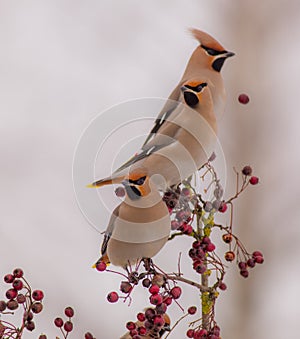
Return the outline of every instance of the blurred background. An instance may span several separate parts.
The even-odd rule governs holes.
[[[43,332],[52,338],[59,334],[52,324],[55,317],[62,315],[65,306],[72,305],[76,311],[74,339],[79,338],[88,330],[97,338],[118,338],[124,332],[125,324],[147,305],[147,295],[140,287],[134,292],[132,305],[106,303],[106,293],[119,288],[120,277],[114,275],[98,273],[90,267],[98,256],[102,236],[86,221],[77,204],[72,184],[72,164],[74,152],[81,135],[92,119],[111,106],[133,98],[152,97],[167,97],[180,78],[190,55],[197,44],[186,31],[189,26],[206,31],[218,39],[225,48],[236,53],[235,57],[227,61],[222,71],[228,96],[226,112],[220,123],[220,137],[227,163],[227,195],[234,193],[235,186],[234,166],[239,169],[249,163],[260,178],[259,186],[249,188],[237,202],[234,218],[235,230],[249,251],[261,249],[265,256],[265,265],[254,268],[248,279],[241,278],[235,266],[231,266],[225,280],[228,290],[220,295],[217,305],[217,318],[224,339],[278,338],[297,337],[300,313],[299,300],[300,212],[299,207],[300,187],[298,179],[300,169],[299,150],[299,114],[298,110],[300,67],[300,2],[296,0],[234,1],[215,0],[186,2],[177,0],[143,2],[135,0],[87,1],[80,0],[8,1],[0,0],[0,154],[1,158],[0,195],[0,276],[22,266],[33,288],[42,288],[45,293],[45,310],[37,317],[35,333],[25,333],[24,338],[32,338]],[[157,258],[158,263],[176,271],[178,251],[187,252],[190,242],[181,240],[166,246]],[[186,289],[183,307],[198,303],[198,293]],[[238,104],[237,97],[243,91],[251,97],[248,105]],[[182,323],[171,337],[181,339],[186,324]],[[181,314],[179,308],[173,307],[170,314],[174,322]],[[105,230],[108,216],[103,215],[99,228]],[[188,269],[190,262],[183,259],[183,267]],[[3,299],[6,286],[2,285],[0,291]],[[220,253],[225,250],[220,243]]]

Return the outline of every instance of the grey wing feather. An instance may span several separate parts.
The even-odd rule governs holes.
[[[101,248],[101,253],[103,256],[106,252],[108,243],[110,239],[114,229],[115,221],[119,214],[119,211],[120,205],[116,207],[111,216],[107,227],[105,233]]]

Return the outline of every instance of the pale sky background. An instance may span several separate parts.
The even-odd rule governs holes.
[[[217,318],[224,339],[280,338],[297,337],[300,317],[299,301],[300,211],[298,207],[300,194],[298,178],[300,170],[299,151],[299,116],[298,112],[300,68],[300,3],[296,0],[236,1],[232,0],[188,1],[172,0],[144,2],[139,1],[69,0],[20,1],[0,0],[0,154],[1,158],[0,195],[0,276],[17,267],[22,267],[33,288],[41,288],[45,291],[44,311],[36,317],[36,330],[32,333],[25,332],[24,338],[35,338],[44,331],[51,339],[60,334],[52,325],[54,317],[62,315],[65,306],[72,305],[76,311],[75,330],[69,338],[80,339],[88,329],[98,338],[118,338],[124,331],[126,322],[147,305],[148,295],[139,287],[133,295],[134,299],[131,308],[122,303],[108,305],[105,294],[119,288],[120,277],[114,275],[98,273],[90,267],[97,257],[102,238],[83,216],[76,202],[72,179],[72,162],[76,146],[84,130],[97,115],[112,106],[131,99],[147,97],[167,97],[180,78],[189,57],[197,44],[186,32],[188,27],[195,27],[206,31],[217,38],[227,49],[237,54],[225,63],[223,71],[228,97],[226,112],[220,123],[220,137],[227,163],[227,194],[235,191],[233,169],[250,163],[261,180],[260,186],[250,188],[240,199],[235,210],[235,230],[249,250],[261,249],[265,255],[265,264],[254,269],[246,281],[232,264],[225,279],[229,289],[220,296],[217,306]],[[190,241],[177,241],[174,245],[165,247],[156,260],[163,266],[173,259],[172,269],[176,269],[178,251],[188,251]],[[185,290],[184,307],[197,303],[197,292]],[[251,101],[246,107],[237,103],[237,97],[240,92],[248,93]],[[180,310],[172,306],[171,316],[174,322],[181,314]],[[99,228],[105,230],[108,215],[99,218]],[[182,324],[171,338],[180,338]],[[0,288],[2,299],[7,286],[2,284]],[[187,259],[183,264],[187,268],[191,262]],[[112,194],[108,188],[103,194]]]

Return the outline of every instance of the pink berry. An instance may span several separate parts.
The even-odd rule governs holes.
[[[93,335],[89,332],[85,333],[85,339],[94,339]]]
[[[6,308],[6,302],[4,300],[0,300],[0,312],[3,312]]]
[[[8,274],[4,276],[4,281],[7,283],[12,283],[14,281],[15,277],[11,274]]]
[[[47,336],[45,334],[41,334],[38,339],[47,339]]]
[[[149,291],[152,295],[155,294],[159,293],[160,288],[158,287],[160,286],[155,285],[151,285],[149,289]]]
[[[258,256],[263,257],[263,254],[259,251],[254,251],[252,254],[252,256],[253,258]]]
[[[71,318],[72,317],[74,316],[74,311],[72,307],[66,307],[64,311],[66,316]]]
[[[249,101],[250,100],[248,95],[246,94],[240,94],[238,98],[238,101],[242,104],[247,104]]]
[[[43,299],[44,297],[44,293],[40,290],[36,290],[32,292],[32,298],[37,301],[39,301]]]
[[[174,220],[172,220],[171,223],[171,229],[173,230],[177,230],[178,229],[180,225],[178,221]]]
[[[244,276],[242,277],[247,278],[249,275],[249,271],[246,269],[240,271],[241,276]]]
[[[18,291],[12,288],[8,290],[7,289],[6,295],[7,299],[11,300],[17,297]]]
[[[140,322],[144,322],[146,318],[144,313],[141,313],[141,312],[137,314],[137,318]]]
[[[119,297],[117,293],[115,292],[111,292],[107,295],[107,299],[110,303],[114,303],[118,301]]]
[[[13,288],[17,290],[21,290],[23,288],[23,284],[21,280],[17,279],[15,279],[13,283]]]
[[[122,187],[118,187],[115,189],[115,193],[117,197],[124,197],[125,195],[125,189]]]
[[[255,265],[255,259],[251,258],[250,257],[247,261],[247,266],[253,268]]]
[[[247,268],[247,264],[244,262],[240,262],[239,261],[238,266],[240,269],[241,270],[245,270]]]
[[[167,306],[171,305],[172,301],[172,298],[170,297],[166,297],[163,301]]]
[[[163,300],[161,295],[159,294],[154,294],[150,296],[150,303],[154,305],[158,305],[162,303]]]
[[[65,325],[64,323],[64,328],[66,332],[71,332],[73,329],[73,323],[70,321],[66,321]]]
[[[21,304],[25,303],[26,299],[26,297],[22,294],[18,294],[16,299],[19,304]]]
[[[255,176],[252,176],[249,181],[251,185],[254,185],[258,184],[259,180],[259,178]]]
[[[96,264],[96,269],[99,271],[105,271],[107,267],[106,263],[102,261],[98,262]]]
[[[211,252],[213,252],[215,250],[216,246],[212,243],[208,244],[206,247],[206,251]]]
[[[62,327],[64,323],[62,319],[58,317],[54,320],[54,322],[55,326],[60,328],[61,327]]]
[[[180,287],[178,286],[176,286],[172,288],[170,292],[171,296],[175,299],[176,299],[180,298],[182,291]]]
[[[148,321],[152,321],[153,317],[155,316],[155,312],[154,309],[150,308],[148,308],[145,312],[145,316]]]
[[[203,236],[202,243],[202,244],[206,244],[207,245],[211,243],[211,241],[209,237],[205,236],[204,238]]]
[[[130,321],[131,322],[127,322],[126,327],[129,331],[131,331],[135,329],[136,329],[136,324],[134,322]]]
[[[191,315],[195,314],[197,310],[197,307],[196,306],[192,306],[188,308],[188,313]]]

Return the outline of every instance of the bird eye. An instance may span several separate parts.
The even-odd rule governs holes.
[[[144,177],[142,177],[135,181],[136,184],[140,186],[144,184],[146,177],[145,175]]]

